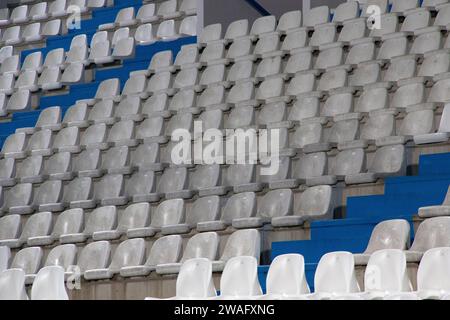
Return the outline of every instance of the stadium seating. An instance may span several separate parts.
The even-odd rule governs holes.
[[[64,289],[68,277],[79,276],[93,287],[106,283],[146,283],[154,290],[153,281],[178,277],[172,299],[399,299],[447,299],[446,248],[450,246],[448,234],[448,197],[440,198],[450,183],[444,160],[435,160],[436,165],[417,163],[418,154],[448,151],[450,99],[449,57],[450,39],[445,29],[450,22],[450,5],[445,1],[346,1],[337,7],[319,6],[304,14],[299,10],[261,17],[252,22],[246,19],[234,21],[225,30],[220,23],[205,26],[194,42],[198,27],[195,0],[168,0],[152,3],[122,2],[106,9],[106,1],[55,0],[0,10],[0,133],[3,144],[0,155],[0,299],[69,299],[78,294]],[[238,134],[229,130],[253,130],[255,138],[267,129],[278,129],[280,150],[277,172],[264,176],[264,156],[254,163],[233,163],[234,157],[219,151],[220,163],[176,163],[172,155],[177,146],[172,136],[181,128],[193,135],[200,119],[203,132],[212,129],[225,135],[223,142],[233,144]],[[79,30],[64,30],[75,4],[85,15]],[[368,27],[369,5],[377,4],[381,11],[381,28]],[[264,153],[253,142],[245,156]],[[188,143],[193,152],[200,139],[191,137]],[[213,283],[220,275],[220,295]],[[418,268],[417,275],[410,272],[411,264]],[[96,16],[108,11],[108,19]],[[200,141],[205,148],[211,141]]]

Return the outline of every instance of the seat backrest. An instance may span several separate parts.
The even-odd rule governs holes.
[[[258,230],[254,229],[247,229],[245,230],[239,230],[230,235],[220,258],[220,260],[225,262],[233,257],[246,256],[253,256],[258,262],[260,255],[261,251],[260,234]]]
[[[64,244],[53,248],[49,253],[46,259],[45,266],[59,266],[63,268],[63,269],[67,271],[75,265],[77,252],[77,248],[75,244]]]
[[[160,179],[157,189],[159,192],[164,193],[175,191],[179,191],[185,189],[187,182],[187,169],[183,167],[177,168],[170,168],[166,169]]]
[[[107,268],[110,258],[111,250],[109,241],[98,241],[96,242],[92,242],[86,245],[81,252],[78,258],[78,265],[82,273],[87,270]]]
[[[151,226],[156,228],[160,228],[167,225],[171,225],[178,224],[184,220],[185,212],[185,208],[183,199],[169,199],[171,200],[166,200],[162,202],[157,206],[152,215],[151,222]]]
[[[20,215],[14,214],[12,215],[7,215],[1,218],[0,219],[0,240],[16,239],[20,236],[21,228]]]
[[[220,280],[221,296],[241,296],[248,297],[258,295],[262,293],[257,274],[258,274],[257,270],[258,262],[256,258],[251,256],[237,256],[239,257],[234,257],[227,261]]]
[[[450,279],[449,275],[450,261],[450,248],[446,247],[438,247],[427,250],[424,254],[419,265],[417,276],[417,287],[418,291],[426,290],[449,291],[450,289]]]
[[[83,209],[79,208],[72,209],[66,210],[59,215],[56,221],[52,232],[52,236],[59,237],[59,235],[80,233],[84,226],[84,214]]]
[[[129,239],[122,242],[119,245],[116,249],[112,258],[111,264],[109,266],[109,270],[114,272],[118,272],[122,267],[142,265],[144,263],[145,253],[145,243],[144,239],[140,238],[133,239]]]
[[[408,276],[405,253],[401,250],[397,249],[384,249],[375,252],[371,255],[366,268],[364,276],[364,291],[367,292],[377,291],[386,292],[407,292],[412,290],[412,285]]]
[[[38,271],[40,266],[41,266],[41,262],[43,254],[42,248],[38,247],[27,247],[17,252],[11,264],[11,268],[18,268],[24,270],[25,274],[34,274]]]
[[[323,216],[332,216],[334,208],[332,190],[331,186],[317,186],[306,189],[300,196],[299,203],[295,210],[294,214],[302,216],[314,216],[318,217]]]
[[[170,236],[165,236],[158,239],[154,242],[150,249],[147,260],[145,265],[150,266],[155,266],[159,264],[174,263],[179,261],[181,255],[182,243],[182,239],[180,235],[168,235]]]
[[[218,219],[220,214],[220,196],[209,196],[207,197],[203,197],[199,198],[194,202],[186,215],[186,223],[192,226],[196,226],[197,223],[201,222],[210,221],[214,221]]]
[[[310,291],[309,286],[306,280],[305,271],[305,266],[304,257],[299,254],[286,254],[275,257],[270,266],[267,276],[267,294],[272,295],[293,296],[297,296],[309,293]]]
[[[18,268],[14,268],[0,272],[0,286],[3,290],[0,290],[0,300],[28,300],[28,297],[26,293],[25,286],[25,273],[22,269]]]
[[[317,267],[314,279],[315,288],[315,292],[334,294],[334,293],[341,294],[359,292],[360,290],[355,273],[353,253],[347,252],[331,252],[322,256]]]
[[[115,206],[106,206],[104,207],[100,207],[91,212],[88,217],[86,223],[84,233],[88,235],[92,234],[93,232],[100,231],[106,231],[111,230],[116,227],[117,223],[117,212]]]
[[[146,227],[149,223],[150,219],[150,207],[149,203],[143,202],[141,203],[137,203],[129,205],[122,213],[118,225],[118,230],[126,232],[127,230],[135,228],[142,228]]]
[[[197,234],[190,238],[184,250],[183,255],[180,262],[182,263],[190,259],[197,258],[206,258],[212,261],[216,260],[219,246],[219,237],[217,233],[213,232],[208,232],[206,233],[201,233]]]
[[[411,246],[410,251],[424,252],[430,249],[438,247],[445,247],[450,246],[450,235],[449,231],[450,225],[450,217],[445,216],[443,217],[435,217],[424,220],[419,226],[415,234],[414,241]]]
[[[64,269],[59,266],[48,266],[41,269],[38,273],[33,283],[31,291],[31,300],[68,300],[68,296],[65,288],[64,273]]]
[[[93,190],[91,178],[87,177],[77,177],[70,182],[64,192],[63,202],[68,202],[80,200],[86,200],[92,198],[92,190]]]
[[[205,258],[197,258],[193,259],[190,259],[184,262],[181,267],[177,278],[176,287],[176,296],[179,298],[199,298],[199,299],[216,296],[216,291],[212,277],[212,265],[211,261]]]
[[[256,214],[256,195],[252,192],[245,192],[243,193],[235,194],[230,197],[227,201],[225,205],[222,210],[221,220],[230,223],[234,219],[251,217]]]
[[[40,236],[45,236],[49,235],[52,225],[52,214],[49,212],[41,212],[33,214],[29,217],[24,227],[21,236],[21,240],[22,238],[25,242],[28,238]]]
[[[281,189],[277,190],[273,190],[264,195],[259,204],[257,212],[257,215],[266,218],[279,217],[288,215],[292,214],[293,201],[293,197],[292,190],[288,189]]]

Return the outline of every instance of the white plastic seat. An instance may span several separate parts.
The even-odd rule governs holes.
[[[34,70],[39,72],[41,70],[42,66],[42,54],[39,50],[39,52],[34,52],[26,56],[21,66],[21,71],[23,72],[29,70]]]
[[[13,55],[6,57],[2,62],[2,63],[0,67],[0,74],[14,74],[16,77],[19,73],[20,65],[19,55]]]
[[[178,29],[177,25],[178,23],[174,20],[164,20],[159,26],[156,34],[157,38],[161,39],[163,41],[173,41],[179,38],[180,36],[177,31]]]
[[[9,247],[10,241],[18,241],[21,233],[21,229],[20,216],[18,215],[6,215],[0,219],[0,243],[2,247],[5,246]],[[6,267],[10,264],[6,261]]]
[[[44,174],[51,180],[70,180],[74,177],[71,171],[72,164],[72,160],[70,152],[58,152],[53,155],[46,160],[44,166]]]
[[[0,273],[0,288],[3,290],[0,290],[0,300],[29,300],[25,289],[25,273],[23,269],[17,268],[11,268]]]
[[[218,299],[222,300],[243,299],[248,299],[255,296],[261,295],[262,291],[258,279],[258,275],[257,268],[258,262],[256,258],[252,256],[237,256],[229,259],[226,264],[221,277],[220,284],[221,291]]]
[[[66,10],[66,0],[53,0],[55,1],[51,2],[48,8],[48,15],[54,18],[62,17],[68,14],[68,13]]]
[[[15,184],[15,177],[14,179],[16,169],[15,164],[15,160],[11,158],[5,158],[1,160],[0,161],[0,186],[11,186]]]
[[[108,148],[109,145],[105,142],[106,138],[106,127],[105,123],[100,123],[93,125],[89,126],[81,136],[80,145],[88,149],[99,149],[103,150]]]
[[[94,34],[94,35],[91,41],[89,57],[88,58],[90,62],[97,64],[104,64],[109,63],[113,61],[111,54],[111,46],[110,42],[107,38],[107,31],[101,31]]]
[[[35,22],[37,23],[30,24],[25,27],[22,31],[21,36],[21,41],[29,43],[38,41],[42,40],[42,38],[41,23]]]
[[[111,251],[111,247],[109,241],[98,241],[96,242],[92,242],[86,245],[81,252],[78,258],[77,265],[79,266],[80,270],[83,275],[88,270],[97,269],[101,269],[106,268],[110,260]]]
[[[267,276],[266,284],[267,288],[266,294],[260,297],[263,299],[295,299],[302,295],[310,293],[309,285],[306,280],[305,271],[305,266],[304,257],[299,254],[287,254],[283,255],[279,255],[271,262]]]
[[[180,36],[196,36],[197,34],[197,16],[188,16],[190,17],[185,17],[181,22],[179,28],[179,32]]]
[[[59,266],[47,266],[40,269],[33,283],[31,291],[31,300],[68,300],[68,296],[65,288],[64,275],[64,269]]]
[[[61,76],[61,83],[64,84],[75,84],[81,82],[83,82],[84,78],[84,67],[83,63],[79,62],[75,63],[72,63],[66,67],[64,71]]]
[[[13,54],[13,46],[2,46],[4,47],[0,48],[0,61],[3,65],[3,61],[7,58],[12,56]]]
[[[93,194],[92,180],[88,177],[80,178],[77,177],[70,182],[67,186],[64,191],[63,202],[67,204],[71,208],[91,208],[95,206],[95,202],[92,198]]]
[[[43,68],[59,67],[63,64],[64,60],[64,57],[65,53],[63,48],[59,48],[51,50],[47,53],[43,64]]]
[[[36,274],[39,269],[40,268],[43,254],[42,248],[38,247],[27,247],[17,252],[11,264],[10,269],[22,269],[25,274],[25,284],[30,284],[34,278],[33,275]]]
[[[27,141],[27,137],[25,133],[21,132],[23,133],[15,133],[7,137],[2,147],[1,153],[4,158],[24,158],[26,155],[25,149]]]
[[[424,220],[419,226],[415,234],[414,241],[409,250],[405,251],[408,262],[418,262],[422,257],[423,253],[430,249],[440,247],[448,247],[449,239],[447,235],[447,231],[449,226],[450,217],[444,216],[439,217],[435,217]]]
[[[69,107],[66,111],[62,120],[62,124],[63,126],[72,127],[80,127],[80,128],[88,126],[89,124],[87,120],[87,105],[83,103],[78,103]]]
[[[152,24],[148,23],[146,24],[141,25],[136,29],[135,33],[134,38],[137,44],[140,45],[149,45],[155,43],[157,40],[155,35],[154,32]]]
[[[52,140],[52,131],[48,129],[44,129],[36,132],[29,138],[28,144],[26,149],[29,155],[39,155],[46,156],[52,154],[51,144]]]
[[[212,277],[212,262],[205,258],[193,258],[185,261],[181,267],[177,278],[176,287],[176,297],[170,298],[175,300],[198,299],[204,299],[214,297],[216,297],[216,291]]]
[[[314,284],[315,292],[307,297],[313,300],[329,300],[343,295],[360,292],[360,288],[356,279],[353,255],[349,252],[331,252],[322,256],[318,264],[314,278]]]
[[[8,190],[5,196],[4,204],[2,210],[7,211],[11,214],[28,214],[33,212],[33,208],[31,204],[33,196],[32,183],[23,183],[21,184],[17,184]]]
[[[22,42],[22,39],[20,34],[21,28],[21,26],[11,26],[4,31],[2,37],[2,45],[16,45]]]
[[[141,25],[149,23],[157,22],[160,18],[156,13],[156,4],[154,3],[149,3],[141,6],[138,11],[136,15],[136,19]]]
[[[21,163],[17,165],[16,174],[16,179],[18,183],[39,183],[43,182],[42,172],[43,166],[43,160],[42,156],[31,156],[24,159]]]
[[[370,258],[371,254],[379,250],[392,249],[404,250],[408,248],[410,237],[410,226],[408,221],[401,219],[395,219],[393,220],[388,220],[378,223],[373,230],[367,246],[363,253],[354,255],[355,263],[357,265],[362,265],[367,264]]]
[[[61,244],[68,243],[64,240],[70,240],[60,236],[68,234],[74,234],[82,232],[83,224],[84,226],[84,219],[83,210],[79,208],[63,211],[58,217],[55,223],[52,231],[50,235],[46,236],[33,237],[29,238],[29,242],[39,246],[43,245],[47,245],[52,243],[55,241],[59,241]],[[50,260],[50,253],[47,259],[48,263]]]
[[[183,263],[191,259],[205,258],[211,261],[215,260],[217,257],[218,248],[219,244],[219,238],[218,234],[213,232],[207,233],[200,233],[190,238],[184,250],[183,255],[179,262],[176,263],[160,264],[156,266],[156,274],[172,274],[180,272],[180,267],[181,269]]]
[[[204,47],[210,42],[220,41],[221,40],[222,30],[222,25],[219,23],[215,23],[217,24],[213,24],[205,26],[204,27],[199,36],[199,38],[197,42],[200,47]]]
[[[91,269],[86,270],[84,274],[84,279],[88,280],[111,279],[115,274],[120,272],[121,268],[129,266],[141,265],[144,261],[145,249],[145,242],[143,238],[139,238],[122,241],[116,249],[112,258],[111,262],[107,268]]]
[[[128,7],[120,10],[117,14],[115,18],[114,22],[110,23],[102,24],[97,28],[100,30],[108,30],[113,29],[117,27],[123,27],[131,25],[135,23],[135,11],[134,7]]]
[[[108,79],[103,81],[99,83],[96,93],[93,99],[80,100],[76,102],[82,103],[85,103],[89,105],[93,105],[100,100],[109,100],[119,95],[120,93],[120,82],[118,78],[111,78],[113,79]]]
[[[109,174],[102,177],[96,184],[94,190],[94,199],[99,203],[106,206],[113,205],[121,205],[126,204],[128,200],[124,193],[124,179],[122,175],[118,174]]]
[[[229,260],[235,257],[240,257],[247,256],[252,257],[255,261],[256,266],[259,262],[259,258],[261,253],[260,248],[261,243],[260,234],[258,230],[254,229],[248,229],[246,230],[239,230],[234,232],[230,235],[224,248],[221,256],[218,261],[213,261],[213,272],[222,271]]]
[[[150,274],[151,272],[156,270],[157,265],[177,262],[180,258],[181,254],[182,243],[182,239],[180,235],[172,235],[166,236],[160,238],[155,241],[148,252],[147,259],[143,265],[129,266],[124,267],[120,269],[120,275],[123,277],[131,277],[146,276]]]
[[[38,82],[38,86],[44,91],[55,90],[62,88],[61,78],[61,74],[59,66],[54,66],[56,67],[52,67],[44,68],[39,78]]]

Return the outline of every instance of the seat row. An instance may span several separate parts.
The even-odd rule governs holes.
[[[61,19],[55,19],[44,23],[36,22],[22,27],[18,26],[9,27],[3,31],[1,40],[0,44],[3,46],[13,46],[26,45],[43,40],[45,37],[54,36],[61,34]]]
[[[186,210],[185,202],[181,199],[166,200],[152,207],[146,202],[131,204],[119,215],[115,206],[106,206],[100,207],[85,215],[82,208],[70,209],[58,214],[54,227],[52,223],[53,219],[51,212],[39,212],[29,217],[22,230],[19,214],[11,214],[0,218],[0,243],[15,249],[26,244],[30,246],[40,246],[49,245],[57,241],[62,244],[84,242],[91,238],[95,240],[114,240],[126,235],[127,238],[146,237],[152,237],[159,232],[164,235],[189,233],[194,230],[198,232],[221,231],[231,226],[235,229],[258,228],[270,223],[273,227],[291,227],[300,226],[306,221],[331,218],[333,214],[334,200],[329,187],[313,187],[304,191],[294,206],[292,190],[286,189],[271,191],[262,197],[258,207],[255,194],[251,192],[246,192],[233,195],[228,198],[225,204],[221,207],[224,198],[213,196],[199,198],[192,203],[192,207]],[[315,195],[322,203],[314,200]],[[275,210],[276,204],[282,210]],[[308,206],[315,207],[311,210]]]
[[[314,293],[310,293],[310,289],[305,276],[305,264],[303,256],[299,254],[289,254],[277,256],[271,263],[267,276],[267,292],[263,295],[258,278],[257,261],[252,257],[245,256],[232,258],[227,263],[220,278],[220,296],[216,292],[212,276],[211,262],[206,259],[192,259],[184,262],[177,279],[176,296],[169,299],[234,300],[238,299],[251,300],[403,300],[441,299],[448,300],[450,288],[448,284],[449,277],[448,266],[450,262],[450,248],[436,248],[426,251],[419,265],[417,275],[417,290],[414,292],[408,273],[406,259],[404,254],[401,250],[389,249],[376,251],[371,256],[364,274],[364,291],[362,291],[356,277],[353,256],[350,252],[331,252],[322,256],[317,266],[314,278]],[[155,298],[145,298],[151,301]]]
[[[0,9],[0,25],[2,29],[12,25],[24,24],[34,22],[50,19],[63,17],[69,15],[74,12],[73,10],[78,10],[75,12],[85,12],[93,8],[99,8],[106,5],[106,0],[55,0],[53,1],[43,1],[30,6],[25,4],[16,7],[11,10],[8,8],[4,8]],[[77,9],[73,8],[77,6]]]
[[[142,5],[135,14],[135,7],[129,7],[121,9],[117,14],[114,22],[99,25],[98,30],[109,30],[124,27],[129,27],[137,25],[142,25],[150,23],[163,23],[163,21],[168,20],[180,19],[189,16],[197,14],[197,0],[167,0],[159,3],[150,3]]]
[[[12,269],[22,269],[25,273],[26,284],[32,283],[41,266],[57,265],[63,267],[66,272],[66,277],[72,274],[83,277],[87,280],[111,279],[113,276],[130,277],[148,276],[152,272],[159,274],[171,274],[178,273],[182,262],[192,258],[204,258],[213,261],[215,272],[222,271],[227,261],[235,256],[252,256],[259,261],[260,249],[260,236],[258,231],[253,229],[235,231],[230,235],[221,254],[219,256],[219,237],[217,233],[212,232],[197,234],[189,239],[183,253],[182,246],[183,240],[180,235],[170,235],[159,238],[147,249],[145,239],[137,238],[122,241],[112,254],[111,244],[107,241],[97,241],[87,244],[81,251],[73,244],[65,244],[54,247],[48,254],[44,264],[42,247],[28,247],[17,252],[12,259],[9,247],[0,247],[0,264],[5,270]],[[9,265],[8,260],[12,260]]]

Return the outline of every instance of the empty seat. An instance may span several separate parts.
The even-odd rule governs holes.
[[[105,142],[106,138],[106,126],[103,122],[98,124],[89,126],[84,132],[80,140],[80,145],[85,147],[87,149],[97,149],[105,150],[109,145]]]
[[[162,237],[156,240],[151,247],[148,253],[146,262],[142,265],[130,266],[126,266],[120,269],[120,275],[123,277],[128,277],[145,276],[156,270],[157,265],[177,262],[180,258],[181,254],[182,242],[181,236],[177,235],[172,235],[168,236]]]
[[[12,55],[7,57],[3,60],[3,61],[0,67],[0,74],[14,74],[16,77],[19,73],[20,63],[19,56],[17,55]]]
[[[67,243],[65,240],[70,240],[70,238],[60,237],[64,235],[76,234],[81,232],[84,225],[84,218],[83,209],[77,208],[64,211],[58,217],[54,225],[52,233],[48,236],[33,237],[29,239],[30,243],[33,243],[33,245],[47,245],[53,243],[54,241],[58,241],[62,244]]]
[[[14,92],[8,101],[6,108],[7,112],[25,111],[29,109],[30,108],[31,100],[31,95],[29,90],[19,90]]]
[[[38,80],[38,85],[41,89],[46,91],[59,89],[62,88],[61,77],[60,69],[59,66],[53,66],[55,67],[50,67],[44,68]]]
[[[82,233],[68,234],[64,234],[60,235],[60,239],[62,243],[73,243],[82,242],[86,241],[89,237],[92,237],[95,232],[100,231],[104,231],[111,230],[116,227],[117,223],[117,216],[116,207],[112,206],[105,207],[100,207],[96,209],[90,213],[85,224],[85,228]]]
[[[18,44],[22,41],[20,36],[21,26],[11,26],[4,31],[2,37],[2,45],[13,45],[13,46]]]
[[[38,190],[34,199],[33,204],[38,210],[43,211],[62,211],[65,205],[61,202],[63,194],[63,189],[61,180],[55,180],[53,181],[46,181],[42,184],[40,186]]]
[[[145,243],[144,239],[140,238],[131,239],[121,242],[115,251],[110,264],[108,268],[90,268],[86,270],[83,277],[87,280],[110,279],[123,268],[129,266],[141,265],[144,261],[145,253]]]
[[[14,179],[16,167],[14,159],[10,158],[7,158],[0,160],[0,186],[11,186],[15,184],[15,177]]]
[[[3,288],[0,291],[0,300],[29,300],[25,288],[25,271],[19,268],[15,268],[13,269],[6,270],[0,273],[0,288]]]
[[[173,299],[203,299],[216,296],[216,292],[212,276],[212,266],[211,261],[205,258],[197,258],[193,259],[189,259],[182,264],[177,280],[176,287],[176,297]]]
[[[1,154],[6,158],[22,158],[26,156],[25,148],[26,138],[26,134],[24,133],[14,133],[16,134],[9,135],[6,139],[2,147],[2,149]]]
[[[400,219],[395,219],[393,220],[388,220],[378,223],[373,230],[367,246],[363,253],[354,255],[355,260],[355,264],[359,265],[363,264],[367,264],[372,253],[378,250],[393,249],[405,250],[409,246],[410,234],[410,226],[408,221]]]
[[[6,215],[0,219],[0,243],[2,246],[7,245],[12,241],[18,241],[21,233],[21,229],[20,216],[18,215]]]
[[[17,165],[16,178],[17,182],[24,183],[40,183],[45,179],[42,175],[43,164],[43,160],[42,156],[32,156],[24,159],[21,163]]]
[[[111,250],[110,243],[107,241],[98,241],[96,242],[92,242],[86,245],[81,252],[78,258],[77,263],[79,267],[82,274],[84,274],[86,270],[98,269],[102,269],[106,268],[110,260]]]
[[[422,222],[419,226],[415,234],[414,240],[409,250],[405,251],[408,262],[416,262],[423,258],[422,255],[428,250],[433,248],[444,247],[448,247],[449,239],[447,231],[449,227],[450,217],[436,217],[427,219]]]
[[[187,176],[187,169],[182,167],[177,168],[167,168],[161,177],[157,187],[158,192],[165,194],[172,193],[184,190],[186,190],[187,182],[188,181]],[[190,193],[187,197],[193,197]]]
[[[433,132],[429,133],[414,135],[414,142],[417,144],[422,144],[435,143],[444,142],[448,140],[449,134],[449,129],[447,128],[448,118],[450,114],[450,105],[446,104],[442,113],[440,123],[437,132]]]
[[[51,228],[52,220],[52,216],[50,212],[40,212],[29,217],[24,227],[20,237],[17,239],[9,239],[1,240],[1,243],[8,246],[8,247],[15,248],[21,247],[22,245],[27,244],[28,239],[36,237],[45,236],[49,234]]]
[[[306,280],[305,271],[305,266],[304,257],[299,254],[286,254],[278,256],[271,262],[267,276],[266,285],[267,286],[266,295],[262,296],[263,299],[283,299],[296,298],[302,295],[310,293],[310,289]]]
[[[118,174],[109,174],[102,177],[96,184],[94,190],[94,199],[102,205],[110,206],[111,205],[122,205],[127,202],[127,198],[124,194],[124,180],[122,175]]]
[[[42,248],[38,247],[28,247],[17,252],[11,264],[10,269],[22,269],[25,274],[25,284],[30,284],[34,278],[33,275],[37,273],[40,267],[43,254]]]
[[[1,211],[5,212],[7,211],[12,214],[28,214],[34,211],[33,210],[31,203],[33,196],[33,188],[31,183],[23,183],[21,184],[17,184],[8,190],[6,194],[4,204]]]
[[[246,230],[240,230],[236,231],[230,235],[221,256],[218,261],[213,261],[213,271],[222,271],[228,261],[234,257],[240,257],[247,256],[255,258],[255,263],[258,264],[259,263],[260,249],[260,235],[258,230],[252,229],[248,229]]]
[[[67,186],[64,191],[63,202],[72,208],[90,208],[95,206],[95,202],[92,197],[93,197],[93,188],[91,178],[87,177],[82,178],[78,177],[70,182]]]
[[[255,296],[261,295],[262,291],[259,282],[257,269],[258,261],[255,257],[249,256],[238,256],[229,259],[226,264],[221,277],[220,284],[221,292],[218,298],[223,300],[232,299],[244,299]]]
[[[331,252],[322,256],[317,267],[314,279],[314,285],[315,293],[310,295],[309,298],[315,300],[327,300],[351,293],[356,293],[360,291],[358,283],[356,279],[353,255],[349,252]]]
[[[219,238],[218,234],[213,232],[207,233],[201,233],[193,236],[189,240],[183,252],[183,255],[180,262],[174,263],[160,264],[156,266],[156,272],[159,274],[167,274],[178,273],[183,263],[191,259],[201,258],[205,258],[211,261],[215,260],[217,257],[218,248],[219,244]]]
[[[68,300],[68,296],[65,288],[64,275],[64,269],[59,266],[47,266],[41,269],[40,269],[33,283],[31,291],[31,300]]]

